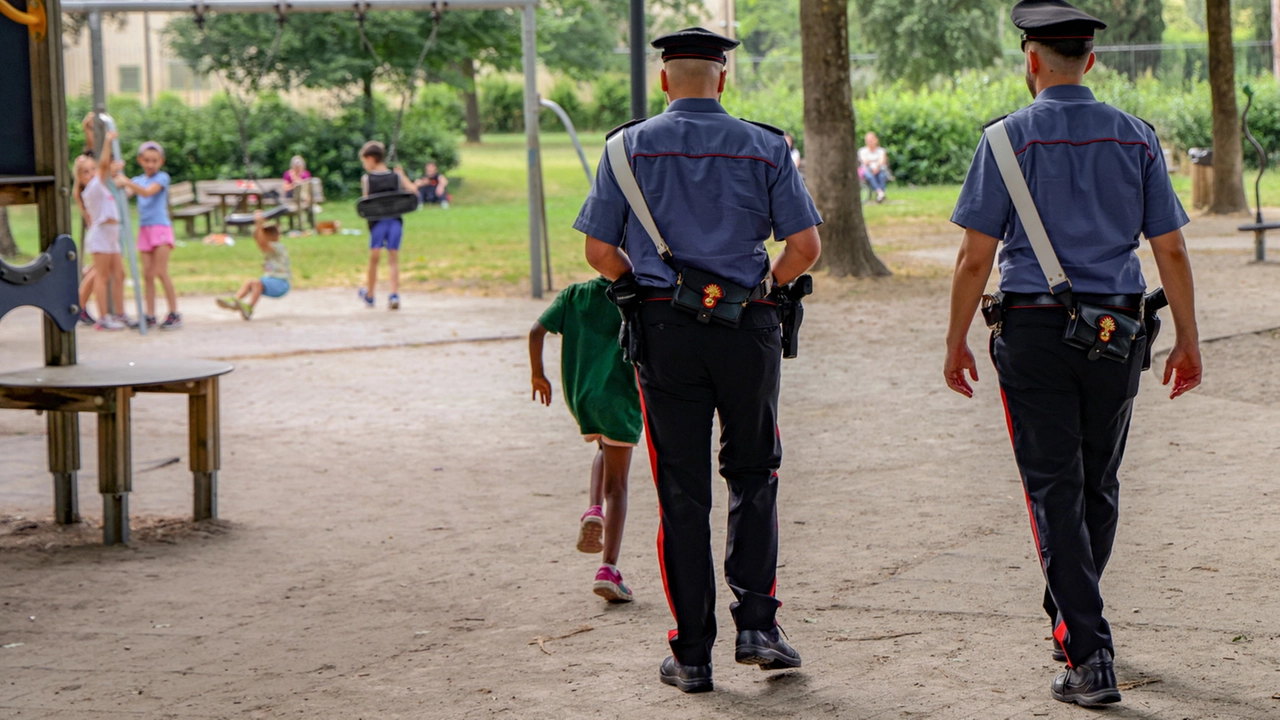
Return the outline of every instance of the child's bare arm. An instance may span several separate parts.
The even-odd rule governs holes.
[[[541,323],[535,322],[529,334],[529,351],[532,374],[532,386],[533,390],[532,399],[550,407],[552,399],[552,387],[545,375],[543,360],[544,339],[548,331]]]
[[[368,181],[368,177],[366,173],[361,179],[362,197],[369,197]]]
[[[254,213],[254,236],[256,241],[261,236],[264,228],[264,218],[261,210],[256,210]]]
[[[402,189],[407,192],[416,193],[416,185],[409,179],[402,166],[396,166],[395,171],[400,180]]]
[[[101,179],[105,183],[110,179],[112,174],[112,145],[119,135],[115,132],[108,132],[105,137],[105,140],[99,161],[99,169],[98,173]]]

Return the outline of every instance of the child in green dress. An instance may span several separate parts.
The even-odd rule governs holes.
[[[634,368],[623,360],[618,340],[621,318],[616,306],[604,294],[610,282],[603,277],[566,287],[532,327],[529,338],[533,399],[551,405],[552,387],[543,369],[543,344],[547,332],[562,335],[561,372],[565,401],[577,421],[585,441],[597,443],[598,450],[592,466],[589,508],[580,520],[577,550],[587,553],[603,552],[603,562],[596,575],[592,591],[611,602],[629,602],[633,598],[617,567],[627,508],[627,484],[633,449],[638,442],[643,424]]]

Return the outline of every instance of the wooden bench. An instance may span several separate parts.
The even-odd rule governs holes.
[[[198,202],[194,184],[188,181],[174,184],[169,187],[169,201],[170,217],[176,220],[180,219],[185,222],[187,237],[196,237],[195,222],[197,218],[203,217],[206,222],[206,234],[211,233],[212,214],[215,210],[214,206]]]
[[[136,393],[172,393],[188,395],[189,449],[194,488],[194,520],[217,518],[217,476],[220,465],[219,377],[234,370],[231,364],[202,360],[139,360],[131,362],[42,367],[0,374],[0,408],[45,411],[53,413],[95,413],[98,417],[98,464],[99,488],[103,498],[103,531],[105,545],[129,542],[128,495],[132,489],[131,425],[131,400]],[[54,467],[55,457],[51,447],[50,459],[55,481],[55,506],[60,522],[78,522],[75,475],[79,462],[77,455],[74,468]]]

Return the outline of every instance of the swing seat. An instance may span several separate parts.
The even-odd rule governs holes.
[[[397,217],[413,212],[419,209],[420,202],[417,193],[398,192],[375,193],[361,199],[356,206],[356,211],[361,218],[371,221]]]
[[[227,215],[225,219],[225,224],[232,226],[251,226],[255,223],[254,213],[246,212],[244,213],[232,213]],[[275,219],[290,212],[289,207],[281,205],[262,212],[264,221]]]

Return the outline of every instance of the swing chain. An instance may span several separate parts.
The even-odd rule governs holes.
[[[396,151],[405,113],[414,93],[417,78],[421,71],[427,57],[436,44],[442,15],[439,3],[433,2],[431,8],[432,30],[421,51],[414,67],[407,79],[386,159],[389,165],[397,159]],[[355,4],[358,31],[363,45],[367,48],[378,64],[389,69],[390,65],[383,59],[369,40],[365,32],[365,17],[368,6],[366,1]]]

